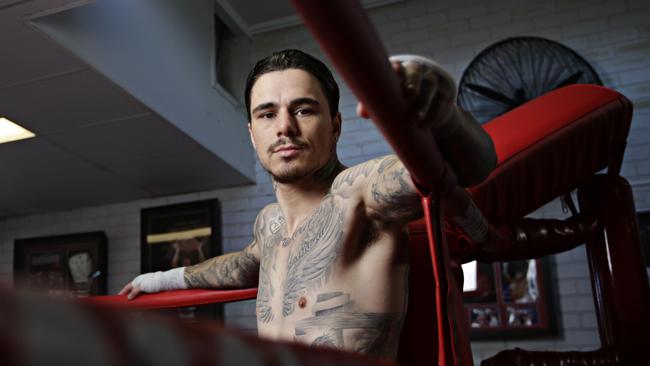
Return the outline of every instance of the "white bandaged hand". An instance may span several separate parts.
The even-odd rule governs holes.
[[[160,271],[156,272],[142,274],[138,276],[132,281],[132,285],[147,293],[153,293],[172,290],[187,289],[184,279],[184,273],[185,267],[179,267],[164,272]]]

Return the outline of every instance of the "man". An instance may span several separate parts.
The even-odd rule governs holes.
[[[245,93],[251,140],[261,164],[272,175],[277,201],[262,209],[254,224],[254,240],[241,251],[224,255],[193,266],[139,276],[119,293],[134,298],[138,293],[183,288],[231,288],[259,286],[257,305],[258,332],[262,336],[346,349],[394,359],[406,307],[407,293],[408,252],[406,224],[422,215],[419,197],[406,169],[395,156],[382,157],[348,168],[338,162],[336,144],[341,132],[341,115],[338,111],[339,89],[327,67],[315,58],[297,50],[286,50],[274,54],[258,62],[249,75]],[[481,181],[494,166],[494,153],[491,141],[474,120],[456,107],[453,81],[444,71],[426,59],[403,59],[392,64],[402,83],[413,114],[405,117],[405,122],[421,124],[423,131],[440,132],[439,145],[464,185],[470,185]],[[463,165],[463,157],[455,153],[460,150],[487,159],[469,159],[470,164]],[[356,110],[363,118],[369,115],[362,104]]]

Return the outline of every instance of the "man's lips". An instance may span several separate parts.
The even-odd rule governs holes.
[[[301,147],[294,145],[284,145],[286,146],[281,146],[276,148],[273,152],[277,152],[291,150],[297,150],[302,149]]]
[[[297,155],[300,150],[302,150],[302,147],[294,145],[284,145],[286,146],[281,146],[274,149],[272,153],[277,154],[283,157],[291,157]]]

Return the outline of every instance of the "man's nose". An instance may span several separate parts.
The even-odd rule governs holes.
[[[295,136],[298,131],[297,124],[295,118],[292,113],[287,112],[289,111],[285,111],[280,114],[278,121],[278,126],[277,135],[280,136],[284,135],[285,136]]]

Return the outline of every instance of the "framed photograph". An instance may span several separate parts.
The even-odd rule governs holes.
[[[218,200],[201,201],[151,208],[141,209],[141,273],[169,270],[173,268],[190,266],[222,254],[221,235],[220,205]],[[222,319],[222,305],[208,305],[206,306],[178,309],[174,311],[181,319],[192,321],[202,317]]]
[[[71,298],[101,295],[105,295],[107,291],[107,238],[104,232],[91,232],[86,233],[15,240],[14,257],[14,286],[32,291],[43,292],[54,296]]]
[[[470,326],[470,337],[475,340],[482,339],[492,339],[552,336],[557,334],[557,320],[555,316],[555,304],[552,292],[548,258],[538,259],[513,261],[496,263],[474,263],[474,274],[470,280],[473,285],[470,289],[464,291],[463,297]]]

